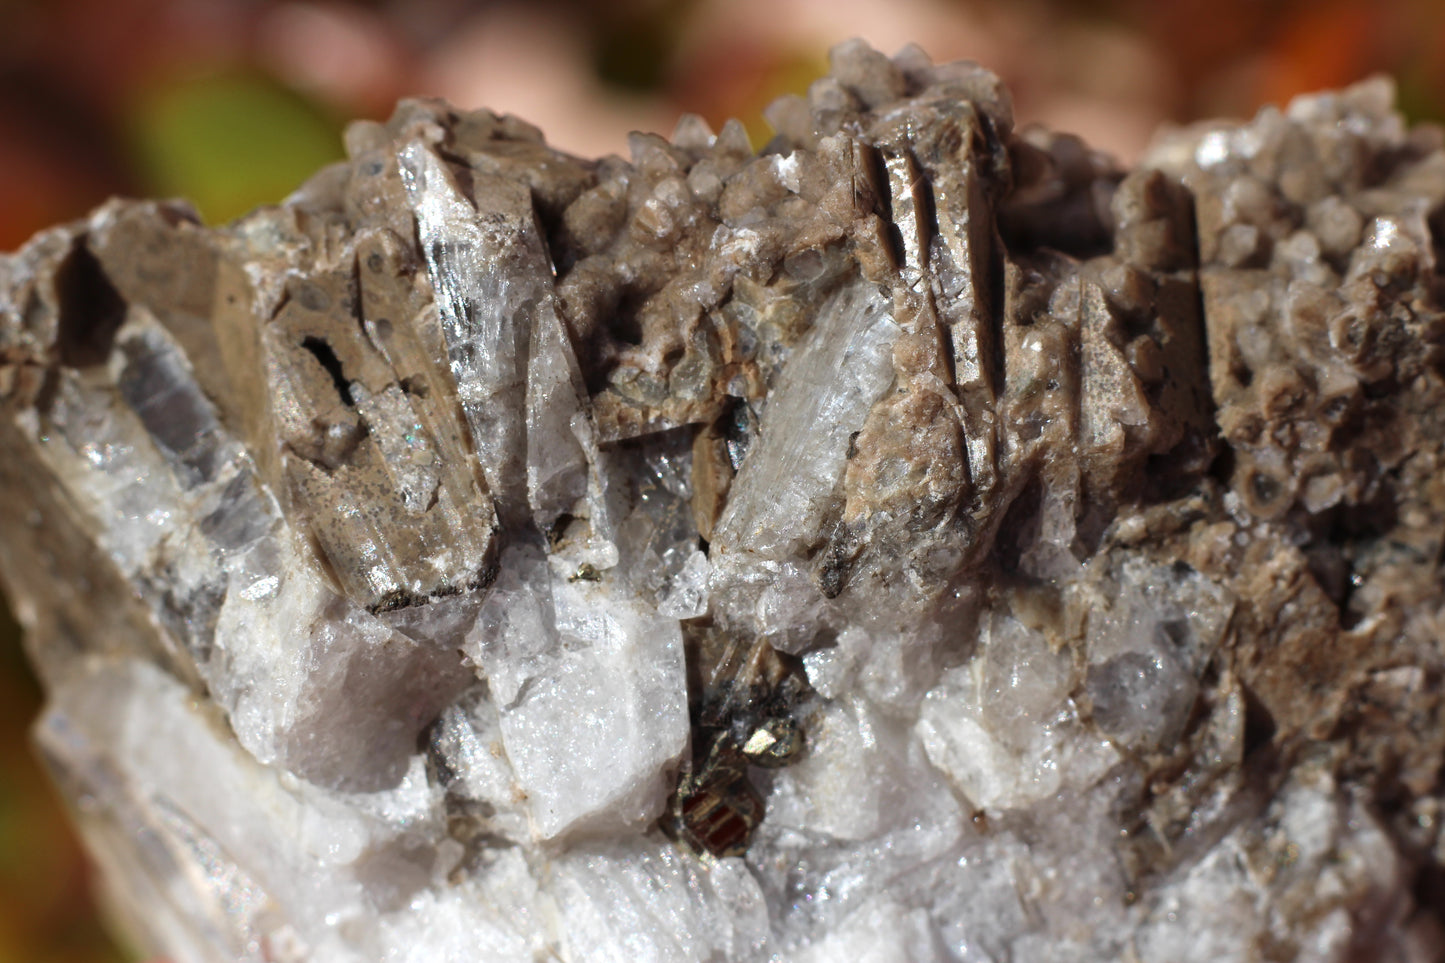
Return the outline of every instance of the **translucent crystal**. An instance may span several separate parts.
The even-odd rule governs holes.
[[[48,699],[36,736],[98,864],[115,918],[147,952],[180,963],[220,961],[796,961],[1437,960],[1445,950],[1435,891],[1442,863],[1440,558],[1445,557],[1445,386],[1439,257],[1445,154],[1438,131],[1405,126],[1383,81],[1310,97],[1252,120],[1165,132],[1138,168],[1127,172],[1071,135],[1015,128],[1007,90],[976,64],[934,65],[914,46],[890,58],[856,41],[835,50],[830,75],[767,110],[778,134],[758,153],[739,122],[630,137],[630,160],[570,158],[519,119],[406,100],[389,122],[352,125],[346,162],[322,171],[281,205],[208,229],[182,203],[112,202],[0,259],[0,568]]]

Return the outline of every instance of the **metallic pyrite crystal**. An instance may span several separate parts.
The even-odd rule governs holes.
[[[768,112],[778,136],[755,152],[740,127],[684,119],[671,139],[634,134],[630,160],[567,157],[520,120],[417,101],[347,132],[348,161],[321,171],[283,204],[212,230],[181,203],[116,201],[0,260],[0,571],[49,697],[37,739],[99,864],[115,916],[144,947],[179,963],[235,961],[1208,961],[1433,961],[1442,957],[1445,404],[1438,237],[1445,228],[1445,151],[1437,129],[1406,129],[1383,81],[1300,100],[1251,121],[1166,133],[1131,172],[1068,136],[1014,128],[1007,92],[984,69],[851,45],[835,50],[831,75]]]

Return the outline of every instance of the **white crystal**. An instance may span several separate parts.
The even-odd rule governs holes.
[[[745,552],[778,561],[799,550],[799,540],[816,531],[822,516],[829,508],[844,468],[849,435],[861,429],[866,413],[892,382],[891,349],[899,330],[876,286],[860,280],[844,286],[821,308],[804,345],[798,349],[768,400],[758,449],[745,459],[715,534],[714,542],[723,553]]]
[[[549,839],[577,829],[644,828],[659,812],[667,794],[666,775],[687,744],[689,727],[681,633],[676,622],[581,581],[557,577],[540,554],[515,553],[503,558],[506,573],[494,588],[465,647],[487,679],[497,706],[501,741],[539,838]]]

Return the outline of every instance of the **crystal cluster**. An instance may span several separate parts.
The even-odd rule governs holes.
[[[1070,136],[1014,127],[1007,91],[984,69],[850,44],[834,50],[831,75],[768,111],[777,137],[755,152],[740,125],[683,120],[672,139],[634,134],[630,160],[567,157],[520,120],[417,101],[347,132],[348,161],[320,172],[282,205],[211,230],[179,203],[114,202],[0,260],[0,570],[50,698],[37,738],[100,865],[114,915],[141,944],[179,963],[211,961],[1024,961],[1435,961],[1445,950],[1441,924],[1445,498],[1445,284],[1436,264],[1445,217],[1445,138],[1404,126],[1382,81],[1265,110],[1251,122],[1165,133],[1137,169],[1124,170]]]

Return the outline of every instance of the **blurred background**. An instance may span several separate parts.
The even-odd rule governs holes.
[[[0,0],[0,251],[15,249],[38,228],[79,216],[112,194],[189,197],[213,223],[283,197],[318,166],[341,156],[339,133],[350,118],[385,118],[398,96],[423,94],[518,114],[541,128],[555,145],[586,156],[623,151],[629,129],[670,131],[681,112],[698,112],[714,125],[740,116],[759,145],[768,138],[760,109],[781,92],[801,92],[825,69],[828,46],[857,35],[888,53],[916,40],[937,60],[974,58],[998,72],[1013,90],[1018,120],[1076,132],[1127,162],[1137,156],[1159,124],[1219,116],[1248,117],[1259,105],[1386,71],[1397,80],[1401,107],[1413,121],[1445,119],[1445,4],[1435,0],[634,0],[485,3],[462,0]],[[0,963],[89,963],[127,959],[96,923],[85,865],[27,743],[27,729],[41,698],[19,652],[16,627],[0,609]]]

